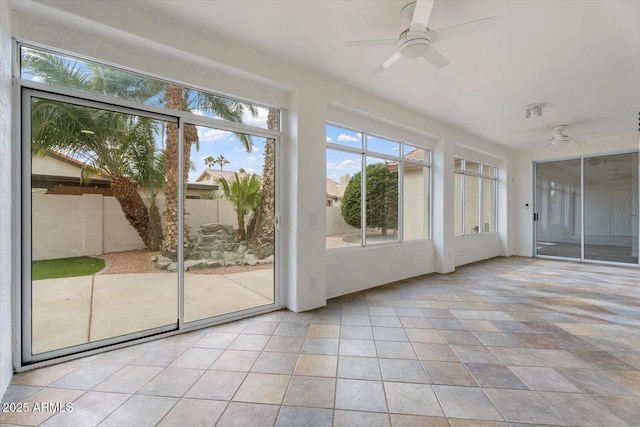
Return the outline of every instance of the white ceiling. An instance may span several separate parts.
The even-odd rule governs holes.
[[[516,148],[545,146],[553,133],[551,127],[562,124],[570,125],[565,132],[575,138],[586,140],[637,132],[640,107],[640,2],[608,0],[470,1],[436,0],[429,23],[431,30],[496,15],[498,23],[495,28],[433,44],[451,63],[440,70],[422,59],[401,59],[383,73],[373,73],[374,69],[395,52],[395,46],[346,47],[349,40],[397,37],[407,26],[399,12],[409,0],[348,1],[328,0],[235,0],[231,1],[165,0],[146,0],[141,3],[157,12],[177,15],[197,25],[239,40],[286,60],[315,70],[346,83],[463,129],[470,133],[497,143]],[[535,102],[548,102],[541,117],[525,118],[522,107]]]

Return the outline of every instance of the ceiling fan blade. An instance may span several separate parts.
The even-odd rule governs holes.
[[[427,51],[424,53],[423,57],[437,68],[441,68],[449,64],[449,61],[436,50],[433,46],[429,45]]]
[[[411,21],[410,30],[413,31],[424,31],[427,27],[431,13],[434,2],[434,0],[417,0],[415,6],[413,16]]]
[[[431,34],[433,38],[432,42],[438,41],[459,36],[465,34],[479,31],[496,26],[497,22],[497,17],[491,17],[469,22],[448,27],[433,31]]]
[[[377,68],[376,68],[375,72],[379,73],[382,72],[388,68],[394,63],[402,56],[400,52],[396,52],[384,62]]]
[[[368,40],[350,41],[345,45],[348,47],[372,46],[387,45],[393,45],[397,43],[399,39],[395,38],[396,39],[374,39]]]
[[[571,141],[576,144],[584,144],[587,142],[585,141],[576,139],[572,138],[571,137]]]

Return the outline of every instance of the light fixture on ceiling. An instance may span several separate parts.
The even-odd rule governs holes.
[[[541,103],[535,103],[527,105],[523,107],[522,107],[525,111],[525,118],[530,118],[532,114],[532,112],[535,116],[539,117],[542,116],[542,109],[547,106],[547,103],[543,102],[539,102]]]

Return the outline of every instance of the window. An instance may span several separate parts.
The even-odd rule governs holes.
[[[454,158],[455,174],[455,203],[454,207],[455,231],[455,236],[483,233],[491,233],[496,231],[497,173],[496,167],[460,158]]]
[[[326,245],[327,249],[352,246],[364,246],[415,239],[429,238],[429,199],[431,150],[378,136],[329,124],[327,128],[326,225]]]
[[[21,80],[48,84],[81,91],[90,94],[95,94],[134,102],[149,106],[189,111],[199,116],[241,123],[262,129],[279,130],[279,120],[272,120],[269,109],[255,104],[251,104],[158,79],[91,61],[57,53],[49,52],[44,49],[20,46]],[[60,70],[65,70],[69,77],[63,80],[54,78],[53,74]]]

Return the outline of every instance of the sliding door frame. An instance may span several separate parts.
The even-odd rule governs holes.
[[[637,263],[628,263],[602,260],[590,259],[585,258],[585,161],[590,158],[629,154],[636,154],[640,157],[640,151],[617,151],[570,157],[565,157],[556,159],[533,162],[533,188],[534,212],[535,218],[533,221],[533,256],[537,258],[563,260],[585,263],[600,264],[633,267],[640,267],[640,256]],[[538,190],[538,165],[543,164],[569,160],[577,160],[580,159],[580,219],[581,223],[580,228],[580,258],[545,255],[538,254],[538,224],[540,221],[540,206],[541,208],[540,193]],[[639,183],[637,183],[638,191],[637,197],[640,199],[640,160],[637,173]],[[636,227],[640,230],[640,215],[636,211]],[[635,243],[640,246],[640,231]]]
[[[282,168],[283,162],[281,146],[283,139],[281,131],[269,130],[213,118],[202,119],[193,113],[162,109],[151,106],[144,106],[125,100],[115,99],[35,82],[21,82],[16,97],[20,102],[17,120],[20,125],[16,136],[20,148],[16,150],[16,171],[21,178],[21,183],[17,198],[19,212],[16,218],[16,225],[21,235],[16,240],[16,253],[21,254],[20,259],[15,261],[20,265],[19,275],[16,279],[16,301],[14,317],[17,344],[14,350],[16,371],[22,371],[130,345],[276,310],[283,308],[282,252],[279,226],[279,220],[282,209]],[[32,354],[32,295],[31,264],[32,260],[31,207],[31,101],[33,97],[150,118],[178,124],[178,157],[183,160],[183,132],[185,123],[195,124],[226,131],[243,133],[274,140],[275,221],[274,264],[274,296],[273,303],[191,322],[184,323],[184,272],[183,245],[177,244],[177,318],[175,324],[159,327],[36,354]],[[183,161],[178,160],[178,242],[184,241],[184,186]],[[280,129],[284,128],[284,111],[280,108]]]

